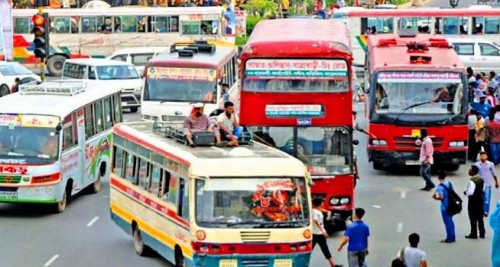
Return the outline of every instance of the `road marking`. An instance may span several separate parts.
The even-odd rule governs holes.
[[[97,216],[93,218],[87,225],[87,227],[90,227],[100,218]]]
[[[44,264],[44,267],[47,267],[51,265],[59,256],[57,253],[56,255],[55,255]]]
[[[376,208],[380,209],[382,207],[378,205],[373,205],[374,208]]]
[[[401,198],[404,198],[402,199],[406,198],[406,191],[401,191]]]
[[[403,223],[398,223],[397,226],[397,232],[400,233],[402,232],[403,228]]]

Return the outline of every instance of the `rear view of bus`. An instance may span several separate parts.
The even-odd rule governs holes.
[[[182,121],[189,113],[191,109],[191,103],[205,103],[205,111],[207,115],[216,110],[223,107],[224,96],[223,87],[227,85],[227,92],[230,100],[236,101],[237,87],[237,51],[235,46],[216,46],[203,41],[189,44],[178,44],[171,46],[171,51],[159,54],[148,62],[145,69],[145,83],[142,95],[141,116],[143,120],[174,121]]]
[[[86,188],[95,194],[101,189],[101,181],[109,176],[110,164],[109,160],[111,137],[111,127],[117,122],[121,122],[120,89],[102,88],[95,90],[87,90],[84,82],[45,82],[41,84],[29,84],[20,86],[19,92],[0,98],[0,202],[35,203],[52,204],[57,213],[65,210],[68,198]]]
[[[369,160],[373,162],[374,169],[380,169],[393,165],[420,165],[419,160],[420,146],[422,138],[419,130],[426,128],[434,146],[434,162],[453,170],[458,169],[460,164],[465,164],[468,137],[467,112],[468,90],[464,67],[451,45],[442,36],[409,32],[405,35],[385,34],[369,35],[365,78],[368,82],[369,98],[366,109],[369,113],[369,131],[377,138],[370,138],[368,145]]]

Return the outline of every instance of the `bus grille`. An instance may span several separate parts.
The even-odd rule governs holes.
[[[12,184],[19,183],[20,183],[21,179],[21,176],[13,176],[5,175],[7,176],[1,175],[0,178],[0,183]]]
[[[241,266],[244,267],[269,267],[269,263],[270,263],[269,259],[265,258],[242,258],[241,262]]]
[[[413,147],[415,148],[420,147],[416,145],[415,142],[418,139],[414,137],[395,137],[394,140],[396,147]],[[431,138],[433,143],[433,146],[436,147],[441,147],[443,144],[444,139],[442,138]]]
[[[270,237],[270,231],[260,232],[247,232],[243,231],[240,233],[242,241],[245,243],[257,243],[268,242],[268,241]]]

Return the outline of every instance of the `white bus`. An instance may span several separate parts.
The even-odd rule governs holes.
[[[175,140],[175,132],[182,131],[167,124],[145,122],[120,123],[113,128],[113,165],[110,180],[110,208],[112,220],[127,233],[133,236],[135,253],[144,256],[151,248],[176,266],[223,266],[227,267],[248,266],[309,266],[311,247],[311,228],[310,179],[303,162],[281,151],[258,143],[236,147],[201,147],[191,148]]]
[[[69,198],[85,188],[94,193],[101,189],[101,180],[109,178],[110,169],[110,155],[111,129],[115,123],[122,121],[120,90],[105,88],[86,90],[85,82],[55,81],[42,83],[21,85],[17,93],[0,98],[0,202],[35,203],[43,203],[52,204],[57,212],[64,212]]]
[[[221,85],[227,84],[229,100],[237,104],[238,90],[237,50],[235,45],[214,44],[205,42],[197,42],[189,44],[185,43],[172,45],[170,51],[164,52],[149,60],[145,68],[144,84],[142,93],[141,116],[143,120],[174,121],[182,121],[190,112],[192,103],[200,102],[205,103],[204,111],[208,115],[218,109],[223,108],[224,99]]]

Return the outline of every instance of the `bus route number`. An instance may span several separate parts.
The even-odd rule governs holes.
[[[21,166],[0,166],[0,173],[13,173],[26,174],[27,172],[27,167]]]

